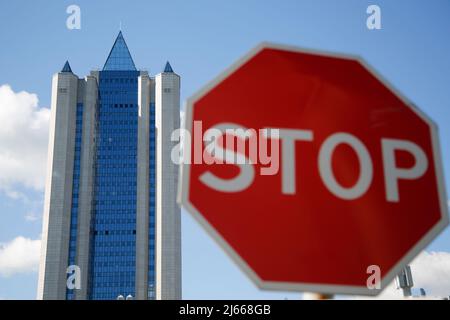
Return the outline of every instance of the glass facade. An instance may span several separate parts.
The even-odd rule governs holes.
[[[106,71],[118,71],[129,70],[136,71],[135,65],[129,51],[121,32],[120,32],[117,38],[105,63],[103,70]]]
[[[74,162],[73,175],[72,196],[71,219],[68,262],[68,266],[75,265],[76,253],[77,230],[78,222],[78,209],[80,173],[80,157],[81,153],[82,131],[83,103],[78,103],[76,110],[76,126],[75,143]],[[66,295],[66,299],[70,300],[74,299],[74,294],[73,290],[67,289]]]
[[[120,294],[126,296],[130,294],[135,296],[135,271],[136,209],[137,175],[137,124],[138,118],[137,95],[137,84],[139,72],[135,71],[101,71],[99,77],[99,105],[97,138],[96,168],[92,244],[90,257],[91,265],[91,277],[89,285],[89,299],[114,299]]]
[[[115,300],[119,295],[136,297],[135,283],[136,279],[136,234],[137,178],[138,126],[138,78],[140,74],[136,69],[121,33],[119,34],[102,71],[98,71],[98,87],[94,165],[92,214],[90,224],[89,266],[87,278],[87,298],[94,300]],[[150,102],[149,109],[149,200],[149,241],[148,286],[147,299],[155,299],[155,237],[156,191],[156,147],[155,104]],[[79,191],[83,104],[77,103],[76,128],[70,235],[68,265],[75,265],[77,260],[78,196]],[[66,299],[71,300],[75,298],[73,290],[66,289]]]
[[[150,108],[149,147],[149,195],[149,258],[148,281],[148,299],[155,299],[155,226],[156,204],[156,138],[155,115],[155,104],[150,102]]]

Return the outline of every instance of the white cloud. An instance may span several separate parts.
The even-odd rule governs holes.
[[[23,186],[37,190],[43,190],[45,183],[45,177],[47,157],[48,135],[50,112],[49,108],[42,108],[38,107],[38,98],[36,94],[32,94],[24,91],[20,92],[14,92],[9,85],[0,85],[0,92],[0,190],[4,192],[9,196],[16,199],[23,198],[23,194],[16,190],[18,186]]]
[[[450,296],[450,252],[424,252],[415,259],[411,265],[411,268],[413,276],[414,284],[416,288],[424,288],[430,296]]]
[[[34,240],[20,236],[5,244],[0,244],[0,275],[6,277],[19,273],[23,273],[36,272],[38,269],[40,254],[41,240]]]

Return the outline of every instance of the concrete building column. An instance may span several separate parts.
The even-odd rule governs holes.
[[[156,146],[157,151],[156,168],[157,189],[156,198],[156,299],[181,299],[181,211],[176,201],[178,181],[178,165],[171,160],[172,149],[177,145],[179,141],[171,141],[172,132],[180,127],[180,77],[173,72],[163,72],[155,77],[155,116],[157,141]]]
[[[148,272],[149,250],[149,156],[149,127],[150,115],[149,111],[150,103],[150,80],[148,74],[142,72],[138,79],[138,139],[137,162],[137,179],[136,230],[136,277],[135,281],[136,299],[141,300],[146,300],[148,295]]]
[[[51,110],[48,155],[47,177],[44,204],[42,241],[38,286],[38,299],[60,300],[65,299],[66,287],[70,227],[74,157],[76,114],[78,79],[72,72],[61,72],[53,76],[52,87]]]
[[[81,80],[83,90],[80,98],[83,104],[82,141],[81,147],[80,170],[79,199],[77,241],[76,262],[80,269],[81,273],[81,288],[75,291],[75,298],[78,300],[87,300],[87,296],[89,265],[91,220],[93,212],[93,203],[95,171],[94,162],[95,153],[96,123],[98,87],[96,78],[92,76],[87,76],[85,80]]]

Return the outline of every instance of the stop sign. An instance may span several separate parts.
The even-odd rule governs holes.
[[[436,125],[360,58],[334,55],[271,44],[264,44],[257,47],[187,101],[185,114],[184,162],[181,169],[180,202],[244,271],[260,288],[374,295],[380,292],[377,286],[368,287],[369,277],[379,271],[381,289],[449,224]]]

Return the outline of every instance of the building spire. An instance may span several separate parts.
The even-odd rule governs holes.
[[[164,71],[166,73],[172,73],[174,72],[169,62],[170,61],[167,61],[165,66]]]
[[[111,50],[103,68],[103,71],[116,71],[120,70],[125,71],[136,71],[135,65],[121,31],[119,33]]]
[[[68,72],[72,73],[72,71],[70,65],[68,61],[66,61],[61,71],[62,72]]]

